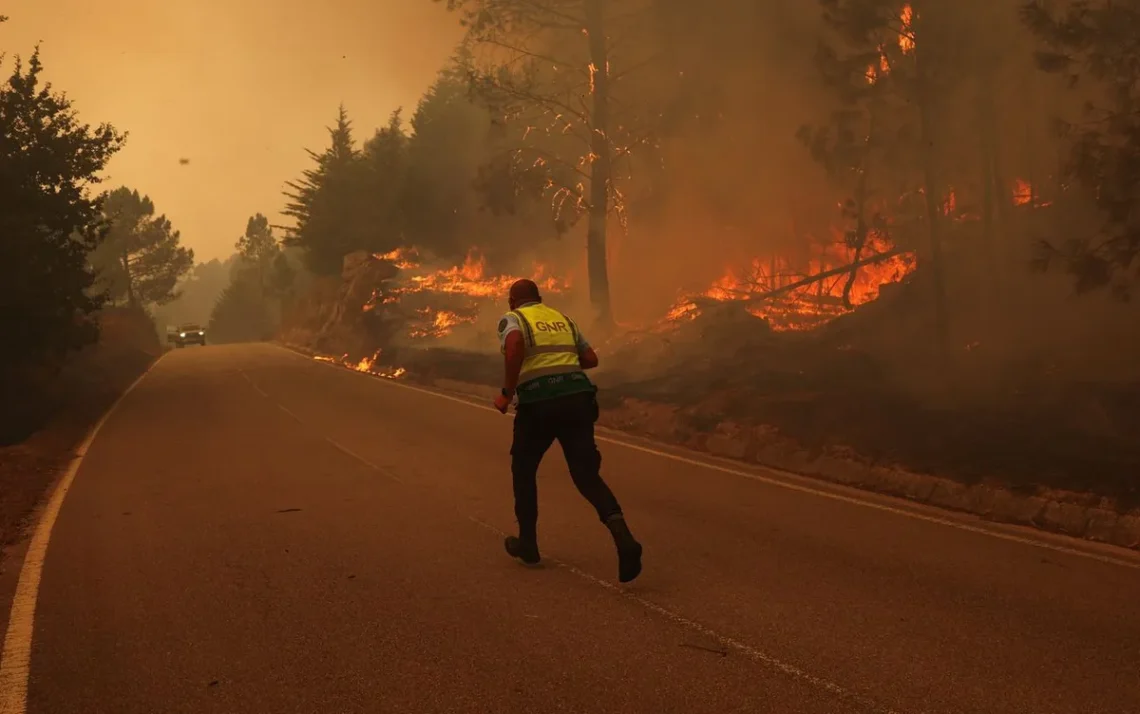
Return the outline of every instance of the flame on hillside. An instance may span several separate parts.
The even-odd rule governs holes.
[[[464,315],[448,310],[425,307],[416,312],[423,320],[423,324],[414,328],[409,332],[409,336],[415,338],[438,338],[449,334],[456,325],[474,323],[478,317],[474,315]]]
[[[349,355],[345,354],[338,358],[326,355],[313,355],[314,360],[342,366],[348,369],[390,379],[398,379],[406,375],[406,370],[401,367],[377,366],[382,351],[378,350],[373,355],[364,357],[357,361],[350,359]]]
[[[477,248],[470,250],[462,264],[435,270],[426,270],[419,253],[413,249],[402,248],[385,254],[375,254],[376,259],[387,261],[410,274],[398,285],[384,293],[374,292],[371,299],[363,307],[363,311],[372,311],[379,305],[397,303],[408,296],[417,293],[430,293],[468,299],[467,309],[462,310],[431,306],[417,308],[413,314],[414,325],[409,329],[408,336],[415,339],[438,338],[448,335],[459,325],[475,323],[479,306],[489,301],[505,302],[510,286],[520,277],[507,275],[488,275],[486,261]],[[548,274],[547,267],[536,262],[531,277],[544,293],[561,293],[568,287],[568,282]]]
[[[419,257],[417,251],[413,248],[401,247],[387,253],[381,254],[373,254],[376,259],[389,262],[401,269],[412,269],[418,267],[419,263]]]
[[[905,4],[899,14],[899,20],[900,26],[897,39],[898,47],[904,55],[912,53],[915,48],[915,37],[913,29],[914,11],[910,4]],[[878,49],[879,53],[879,62],[868,65],[865,74],[866,81],[870,84],[874,84],[878,79],[891,71],[890,63],[884,46],[880,45]]]
[[[743,270],[731,268],[703,292],[683,296],[667,314],[666,320],[672,322],[695,319],[701,314],[701,299],[724,303],[742,300],[748,313],[767,320],[772,328],[779,331],[811,329],[852,310],[844,306],[843,295],[850,273],[846,271],[811,282],[803,282],[810,276],[816,276],[852,263],[855,259],[854,251],[841,242],[817,251],[817,255],[807,261],[806,269],[797,270],[787,259],[778,256],[756,257]],[[877,262],[859,266],[850,288],[849,300],[854,308],[876,299],[883,285],[897,282],[915,269],[914,256],[898,252]],[[894,251],[888,240],[872,233],[859,257],[863,260]]]
[[[429,273],[411,276],[411,291],[430,291],[459,294],[480,298],[491,297],[504,300],[511,285],[520,278],[513,276],[486,276],[486,261],[477,249],[472,249],[467,255],[463,264]],[[538,274],[534,279],[540,289],[549,292],[559,292],[566,287],[554,277],[544,277],[545,269],[543,265],[536,265],[535,269]]]
[[[900,13],[899,18],[901,25],[898,41],[899,47],[904,54],[908,54],[914,50],[915,46],[915,37],[913,29],[914,13],[913,7],[909,4],[904,5]]]

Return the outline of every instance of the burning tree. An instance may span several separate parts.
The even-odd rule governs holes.
[[[549,196],[556,226],[563,231],[584,214],[588,216],[587,255],[590,296],[602,326],[612,323],[607,258],[607,221],[612,209],[626,227],[625,198],[615,166],[630,157],[636,147],[652,144],[649,118],[653,113],[617,96],[630,76],[653,61],[639,53],[638,39],[652,4],[639,0],[446,0],[449,9],[460,12],[474,44],[487,51],[490,68],[470,68],[475,87],[502,120],[501,130],[517,139],[494,166],[513,194],[532,192]]]
[[[925,256],[929,264],[934,292],[936,321],[943,330],[946,324],[942,234],[940,222],[944,189],[939,179],[932,149],[936,77],[932,74],[930,56],[937,51],[937,34],[929,41],[925,29],[935,25],[922,9],[888,0],[821,0],[824,21],[832,31],[831,41],[821,43],[819,58],[822,78],[837,94],[840,107],[823,127],[805,127],[800,134],[816,158],[852,196],[843,205],[845,216],[855,223],[846,240],[859,258],[872,231],[885,231],[888,209],[899,222],[895,237],[905,240],[907,231],[920,222],[925,223],[927,242]],[[903,189],[901,200],[882,191],[881,184]]]

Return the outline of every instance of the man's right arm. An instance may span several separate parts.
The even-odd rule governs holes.
[[[571,320],[574,327],[574,332],[576,336],[576,346],[578,350],[579,362],[583,370],[588,370],[596,368],[599,363],[598,356],[591,346],[582,334],[576,323]]]
[[[579,351],[579,363],[583,370],[589,370],[598,367],[599,363],[598,357],[592,347],[588,347],[583,351]]]

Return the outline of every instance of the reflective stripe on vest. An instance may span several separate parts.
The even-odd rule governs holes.
[[[582,371],[577,348],[578,337],[576,328],[570,320],[561,313],[540,303],[523,306],[513,311],[519,321],[525,340],[525,355],[519,378],[519,384],[541,377]]]

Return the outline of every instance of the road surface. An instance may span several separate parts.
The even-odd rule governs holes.
[[[86,455],[54,526],[39,588],[26,701],[30,713],[620,712],[754,712],[830,714],[856,712],[1134,713],[1140,711],[1140,571],[1130,555],[820,486],[798,490],[659,453],[603,442],[604,470],[646,549],[644,575],[629,587],[616,587],[616,563],[608,535],[573,488],[556,447],[541,471],[540,535],[546,566],[528,570],[504,555],[500,534],[513,528],[508,469],[509,419],[490,410],[324,365],[267,344],[181,350],[167,355],[112,414]]]

